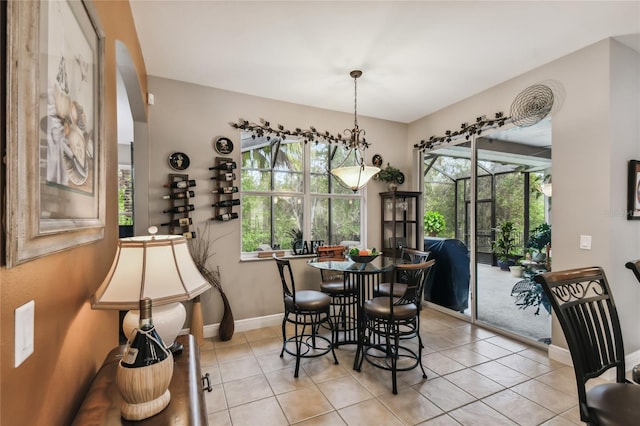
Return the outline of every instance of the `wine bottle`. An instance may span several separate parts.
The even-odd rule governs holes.
[[[185,232],[181,234],[188,240],[196,238],[196,233],[192,231],[190,232]]]
[[[211,178],[212,180],[227,181],[231,181],[235,179],[236,179],[236,177],[235,173],[229,172],[228,173],[224,173],[217,176]]]
[[[216,166],[210,167],[209,166],[209,170],[231,170],[236,169],[237,165],[235,161],[226,161],[228,162],[223,162]]]
[[[230,200],[222,200],[216,203],[212,204],[212,207],[229,207],[233,206],[240,205],[240,200],[238,199],[234,199]]]
[[[237,193],[238,191],[238,187],[236,186],[232,186],[230,187],[222,187],[212,191],[214,193],[226,194]]]
[[[192,220],[189,216],[185,218],[181,218],[172,220],[170,222],[166,223],[162,223],[161,226],[172,226],[181,227],[188,226],[192,224]]]
[[[172,193],[168,195],[165,195],[161,198],[166,199],[181,199],[194,197],[195,195],[194,191],[185,191],[183,192],[178,192]]]
[[[194,180],[185,180],[181,181],[177,181],[173,182],[168,185],[165,185],[165,187],[180,189],[197,186],[196,185],[196,181]]]
[[[128,341],[126,349],[120,364],[122,367],[133,368],[148,366],[164,360],[172,354],[167,349],[153,324],[151,313],[152,313],[152,300],[148,297],[140,300],[139,304],[140,310],[139,326],[134,332]]]
[[[190,204],[186,206],[175,206],[165,210],[163,210],[163,213],[183,213],[189,211],[193,211],[195,207],[194,206],[193,204]]]
[[[220,214],[214,217],[215,220],[222,221],[228,221],[233,219],[237,219],[239,217],[238,213],[232,212],[233,213],[228,213]]]

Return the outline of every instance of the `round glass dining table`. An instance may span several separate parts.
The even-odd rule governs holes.
[[[363,348],[364,328],[364,318],[363,309],[364,303],[375,295],[380,283],[387,282],[390,280],[390,273],[393,271],[394,263],[390,262],[391,259],[381,256],[368,263],[357,263],[350,260],[324,260],[320,257],[310,259],[307,263],[310,266],[318,269],[344,273],[344,278],[345,288],[355,288],[356,318],[356,327],[351,329],[347,329],[341,332],[336,345],[347,344],[356,344],[357,348],[354,360],[354,368],[355,370],[359,359],[362,355]]]

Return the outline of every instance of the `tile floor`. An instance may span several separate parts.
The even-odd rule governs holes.
[[[335,366],[330,355],[302,361],[299,378],[293,379],[294,358],[286,354],[280,359],[281,339],[279,326],[235,333],[230,341],[206,340],[201,349],[201,366],[204,373],[209,372],[214,392],[205,393],[210,425],[247,425],[256,426],[279,425],[503,425],[581,425],[577,408],[577,392],[572,368],[548,359],[547,353],[430,309],[423,309],[421,327],[424,344],[423,363],[429,377],[423,380],[419,368],[398,374],[399,395],[392,395],[390,372],[374,368],[365,362],[360,373],[352,369],[355,345],[345,345],[336,350],[340,364]]]

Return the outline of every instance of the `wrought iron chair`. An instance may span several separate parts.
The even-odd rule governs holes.
[[[542,286],[548,297],[564,333],[572,359],[577,383],[580,415],[581,420],[590,424],[615,425],[640,424],[640,387],[626,380],[623,342],[617,310],[604,271],[599,266],[544,273],[535,276],[534,280]],[[599,376],[613,367],[616,371],[616,382],[597,385],[587,390],[586,385],[588,380]]]
[[[407,263],[421,263],[425,262],[429,259],[430,253],[429,251],[421,251],[407,248],[403,248],[400,256],[401,260]],[[406,281],[406,277],[398,276],[394,288],[394,297],[400,297],[405,293],[407,286]],[[384,296],[390,295],[390,283],[381,283],[377,291],[377,295]],[[402,274],[401,269],[396,272]]]
[[[334,350],[335,332],[331,319],[330,310],[330,297],[322,292],[314,290],[296,290],[292,269],[289,260],[277,257],[274,253],[273,258],[277,265],[282,284],[284,307],[284,315],[282,323],[283,346],[281,351],[280,358],[285,352],[296,357],[294,377],[298,377],[301,358],[319,357],[331,351],[336,365],[338,361]],[[319,334],[319,326],[327,322],[331,331],[331,339]],[[288,338],[286,334],[286,323],[294,324],[294,335]],[[321,341],[326,344],[320,348],[317,341]],[[290,344],[294,346],[295,350],[289,349]]]
[[[331,297],[331,312],[332,320],[336,333],[336,339],[333,341],[336,347],[345,342],[354,339],[348,339],[348,335],[352,333],[355,335],[357,326],[357,287],[346,282],[343,272],[330,271],[321,269],[321,285],[320,290]],[[336,246],[322,247],[318,248],[318,261],[345,261],[344,253],[347,247],[341,245]]]
[[[405,371],[413,369],[419,365],[423,374],[423,378],[428,378],[421,361],[423,344],[419,333],[420,307],[423,289],[429,273],[436,260],[431,260],[426,262],[411,264],[399,264],[394,266],[391,275],[390,294],[394,294],[394,290],[398,276],[406,278],[406,291],[399,297],[379,296],[365,302],[363,307],[364,321],[360,339],[364,346],[363,355],[358,361],[357,370],[360,370],[363,360],[376,367],[391,371],[392,379],[392,392],[397,395],[397,371]],[[407,338],[417,338],[418,342],[415,348],[408,346]]]

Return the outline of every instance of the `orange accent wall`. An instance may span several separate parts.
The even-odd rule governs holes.
[[[99,311],[91,309],[89,299],[100,284],[112,262],[118,236],[117,217],[117,191],[116,52],[115,44],[117,39],[125,44],[135,64],[142,92],[147,92],[146,72],[128,1],[94,1],[93,5],[105,35],[105,121],[107,210],[105,236],[104,240],[31,261],[11,269],[0,268],[0,402],[0,424],[57,425],[70,424],[96,372],[109,350],[118,344],[118,311]],[[30,300],[35,300],[35,341],[34,352],[19,368],[14,368],[14,310]]]

